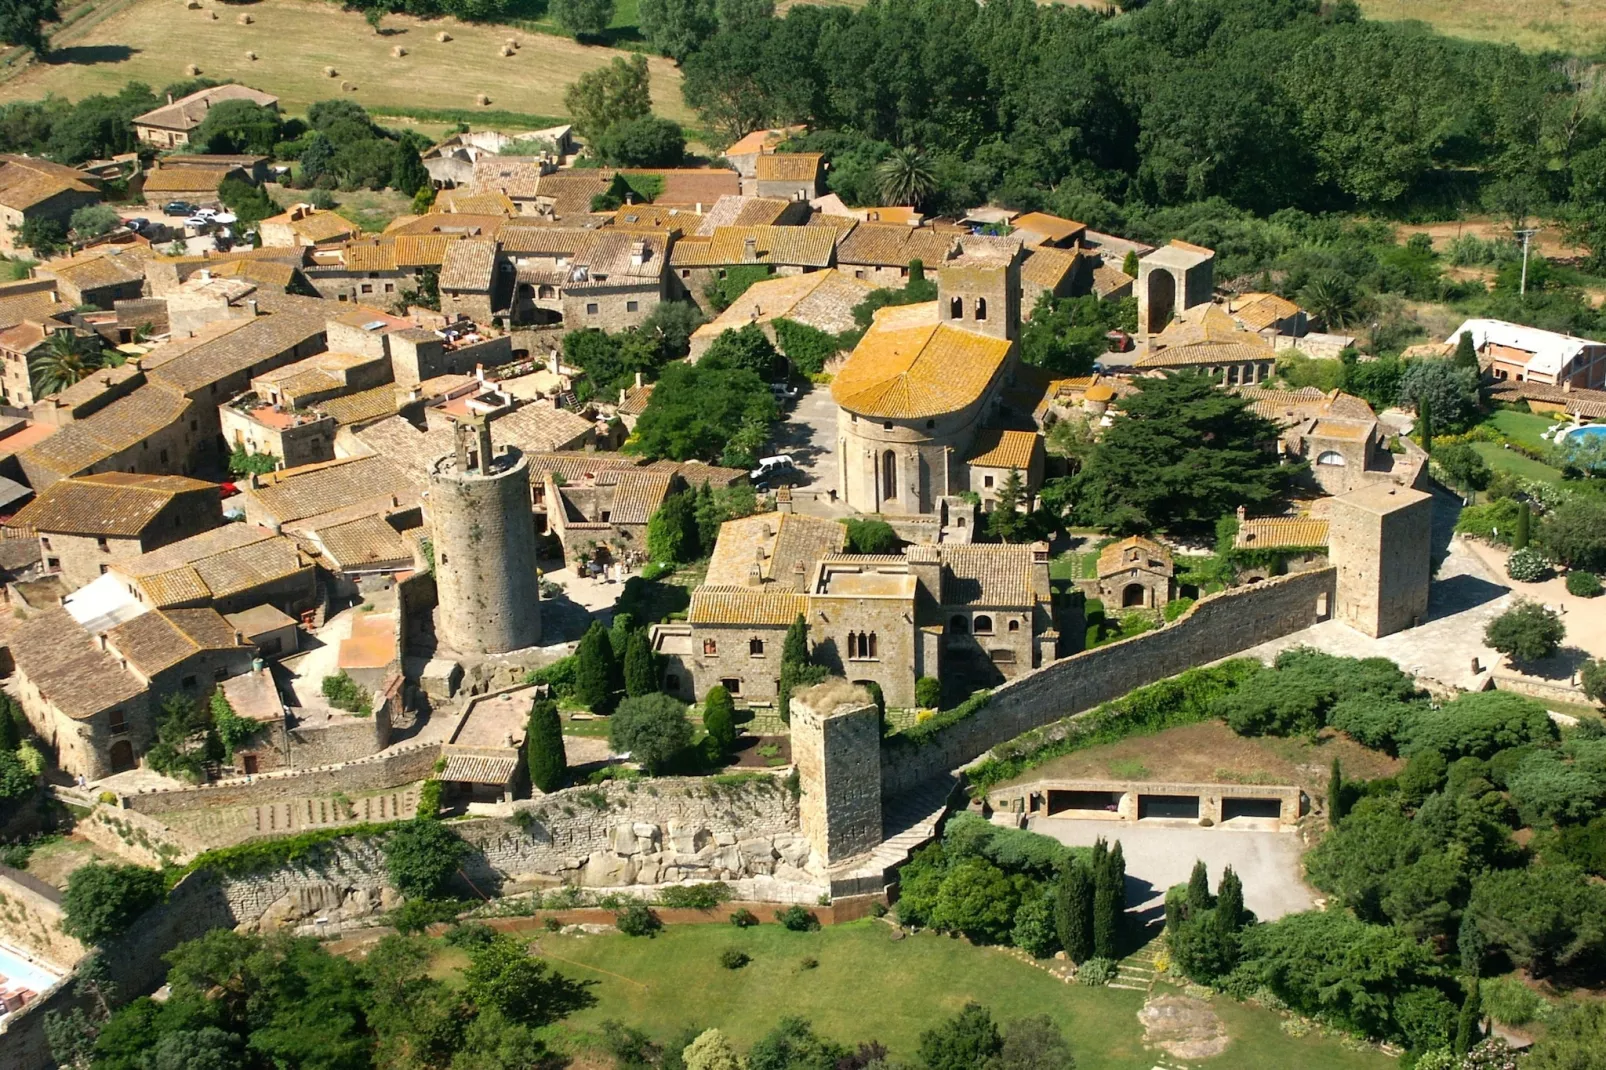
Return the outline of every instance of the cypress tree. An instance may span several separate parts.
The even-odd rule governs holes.
[[[606,706],[611,698],[616,670],[612,647],[608,633],[599,621],[593,621],[577,646],[575,698],[589,709],[597,710]]]
[[[1112,848],[1107,860],[1112,885],[1120,910],[1124,911],[1127,905],[1126,898],[1125,880],[1126,870],[1124,859],[1124,854],[1121,842],[1117,840]]]
[[[550,700],[536,700],[532,706],[526,729],[526,759],[532,785],[543,793],[555,791],[563,786],[567,773],[566,756],[557,704]]]
[[[708,481],[705,480],[696,492],[694,512],[699,536],[699,550],[701,554],[711,553],[717,539],[721,521],[718,507]]]
[[[804,616],[800,613],[789,627],[783,641],[777,702],[777,706],[783,722],[789,724],[790,713],[789,704],[790,694],[798,669],[809,663],[808,628]]]
[[[1469,368],[1476,370],[1478,366],[1478,357],[1471,333],[1463,330],[1458,339],[1453,359],[1454,366]]]
[[[1531,507],[1529,502],[1525,500],[1519,503],[1519,508],[1512,545],[1514,551],[1525,548],[1529,545],[1531,530]]]
[[[1458,1056],[1465,1056],[1480,1039],[1481,1005],[1480,987],[1478,979],[1475,975],[1472,979],[1458,1017],[1453,1053]]]
[[[925,268],[922,260],[918,258],[913,258],[908,265],[909,272],[907,285],[914,285],[925,281]]]
[[[1135,279],[1139,273],[1139,259],[1135,251],[1129,251],[1123,259],[1122,269],[1123,273]]]
[[[705,694],[703,717],[704,729],[721,756],[729,755],[736,738],[734,703],[728,691],[722,685],[715,685]]]
[[[1330,828],[1336,825],[1344,815],[1344,787],[1342,770],[1340,760],[1335,757],[1332,762],[1327,793],[1327,808]]]
[[[1418,400],[1419,442],[1424,451],[1431,453],[1434,432],[1430,399],[1425,395]]]
[[[1463,913],[1457,937],[1457,949],[1463,972],[1474,977],[1480,976],[1482,960],[1486,950],[1487,942],[1472,913],[1468,911]]]
[[[1093,906],[1094,884],[1091,872],[1086,864],[1074,859],[1065,869],[1057,888],[1055,919],[1057,933],[1069,959],[1077,963],[1085,961],[1093,954]]]
[[[1197,860],[1189,878],[1186,902],[1188,917],[1197,918],[1212,905],[1212,898],[1209,891],[1207,865],[1201,860]]]
[[[1093,955],[1099,958],[1118,959],[1119,935],[1119,924],[1121,913],[1121,895],[1116,886],[1117,879],[1113,867],[1106,862],[1095,874],[1093,904]]]
[[[658,689],[656,658],[652,651],[646,631],[641,628],[631,632],[626,643],[623,671],[625,689],[629,698],[655,693]]]
[[[21,735],[18,724],[11,709],[12,701],[9,696],[0,696],[0,752],[10,753],[17,750],[21,742]]]
[[[1224,869],[1218,888],[1217,904],[1213,916],[1215,927],[1224,935],[1234,933],[1242,926],[1244,919],[1243,895],[1241,881],[1230,866]]]

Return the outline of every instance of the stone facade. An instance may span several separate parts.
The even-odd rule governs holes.
[[[1174,564],[1170,552],[1152,540],[1133,536],[1105,547],[1098,559],[1097,595],[1104,607],[1107,617],[1115,618],[1130,610],[1161,610],[1175,595]]]
[[[1142,341],[1146,343],[1149,335],[1160,332],[1176,313],[1211,302],[1213,294],[1213,251],[1178,241],[1174,241],[1139,260],[1139,273],[1135,286],[1138,304],[1138,330]]]
[[[1431,570],[1431,536],[1432,500],[1429,493],[1381,482],[1332,500],[1329,515],[1329,556],[1337,568],[1337,619],[1374,638],[1385,636],[1420,623],[1427,611]]]
[[[986,801],[993,810],[1018,815],[1073,816],[1079,819],[1124,822],[1167,818],[1148,811],[1147,800],[1197,799],[1197,816],[1169,819],[1201,822],[1207,820],[1215,827],[1234,816],[1250,816],[1264,820],[1276,820],[1281,827],[1296,826],[1305,808],[1302,790],[1296,786],[1280,786],[1119,780],[1121,781],[1046,778],[1013,785],[990,792]]]
[[[874,851],[882,840],[880,765],[880,713],[866,690],[836,680],[802,690],[791,698],[791,748],[804,790],[799,804],[801,830],[816,855],[826,866]]]

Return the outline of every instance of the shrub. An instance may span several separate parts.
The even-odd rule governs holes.
[[[1104,958],[1090,958],[1078,967],[1076,978],[1077,983],[1092,986],[1104,986],[1114,980],[1118,974],[1118,964],[1112,960]]]
[[[615,914],[616,926],[621,933],[630,936],[654,936],[662,927],[661,918],[644,903],[635,902]]]
[[[1580,682],[1586,696],[1596,703],[1606,703],[1606,659],[1594,658],[1585,662],[1580,669]]]
[[[1568,572],[1566,579],[1566,590],[1575,597],[1592,598],[1600,596],[1602,592],[1602,585],[1598,576],[1591,572],[1579,570]]]
[[[1549,563],[1541,552],[1531,547],[1525,547],[1512,551],[1508,559],[1506,569],[1509,577],[1519,582],[1536,582],[1543,578],[1549,570]]]
[[[409,899],[386,917],[387,922],[399,932],[406,935],[421,933],[431,924],[452,921],[465,909],[466,904],[456,899],[436,899],[421,897]]]
[[[1449,762],[1462,757],[1489,758],[1497,752],[1531,743],[1551,741],[1557,737],[1557,729],[1539,702],[1510,692],[1490,691],[1463,694],[1440,708],[1423,710],[1416,714],[1403,729],[1402,753],[1410,757],[1424,751],[1435,751]]]
[[[61,924],[61,930],[87,944],[100,946],[124,932],[145,911],[163,901],[165,897],[165,883],[161,872],[136,865],[111,865],[91,862],[71,873],[62,902],[66,916]]]
[[[336,674],[324,677],[321,684],[321,692],[332,707],[360,715],[369,715],[372,711],[369,695],[342,669]]]
[[[885,554],[894,552],[901,541],[892,527],[884,521],[872,520],[849,519],[845,521],[847,546],[850,552],[862,554]]]
[[[811,956],[803,958],[800,962],[800,969],[805,970],[812,970],[817,968],[819,963],[817,958]]]
[[[736,741],[735,710],[733,701],[728,691],[721,685],[715,685],[708,690],[704,700],[703,725],[711,743],[721,757],[729,754]]]
[[[740,908],[732,913],[729,917],[730,924],[740,929],[756,926],[761,923],[757,916],[745,908]]]
[[[659,894],[660,904],[669,908],[711,910],[730,899],[732,894],[729,886],[721,882],[688,885],[674,885],[662,889]]]
[[[1517,977],[1511,976],[1481,981],[1479,992],[1484,1010],[1496,1021],[1509,1026],[1523,1026],[1548,1015],[1551,1006],[1546,1000]]]
[[[775,920],[789,931],[802,932],[816,931],[820,929],[820,923],[817,916],[811,911],[800,905],[795,904],[783,910],[775,911]]]
[[[684,704],[665,694],[653,694],[624,699],[609,721],[609,740],[616,752],[627,753],[649,774],[656,773],[691,742],[692,731]]]
[[[728,970],[737,970],[748,964],[752,959],[744,952],[735,948],[727,948],[719,953],[719,965]]]
[[[1168,623],[1176,621],[1180,617],[1194,604],[1195,599],[1183,597],[1167,602],[1162,611],[1164,620]]]
[[[402,824],[384,843],[387,870],[392,884],[408,898],[436,898],[457,870],[470,848],[454,831],[441,822],[427,819],[416,819]]]
[[[1565,627],[1555,611],[1541,604],[1524,599],[1518,599],[1513,606],[1486,626],[1485,641],[1493,648],[1519,662],[1534,662],[1550,656],[1556,652],[1565,636]]]
[[[917,705],[926,708],[936,708],[940,705],[941,697],[941,685],[938,679],[928,676],[922,676],[917,679],[915,686],[915,696]]]

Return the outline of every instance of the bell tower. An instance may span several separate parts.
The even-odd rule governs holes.
[[[973,235],[957,238],[937,273],[939,323],[994,337],[1013,340],[1018,336],[1021,318],[1020,299],[1020,267],[1025,255],[1022,241],[1018,238]]]

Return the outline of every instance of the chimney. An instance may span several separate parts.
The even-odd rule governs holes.
[[[637,267],[642,266],[645,261],[646,255],[645,242],[640,240],[632,241],[631,250],[631,265]]]
[[[627,392],[626,388],[619,388],[619,404],[622,405],[625,401],[627,396]],[[638,371],[637,376],[639,380],[640,374]]]
[[[234,641],[236,646],[245,645],[245,638],[242,632],[237,629],[234,633]]]
[[[211,281],[211,273],[209,268],[201,268],[197,274],[201,281],[206,282]]]
[[[1236,517],[1240,524],[1244,522],[1246,518],[1246,509],[1243,505],[1237,506]]]
[[[781,514],[791,514],[794,510],[792,493],[789,487],[777,488],[775,502],[777,512]]]
[[[61,301],[60,293],[56,290],[53,289],[49,291],[50,301],[53,304],[59,304]]]
[[[634,383],[636,389],[641,389],[644,385],[642,372],[638,370],[634,374]]]
[[[758,254],[756,246],[756,237],[752,236],[744,237],[743,248],[743,261],[749,263],[756,262],[758,258]]]
[[[106,633],[102,632],[97,635],[98,646],[101,651],[106,651],[108,648],[108,641]]]
[[[167,93],[166,98],[167,104],[171,105],[174,100],[172,93]]]
[[[248,299],[246,303],[250,316],[254,318],[259,315],[259,308],[257,300],[253,299]]]

